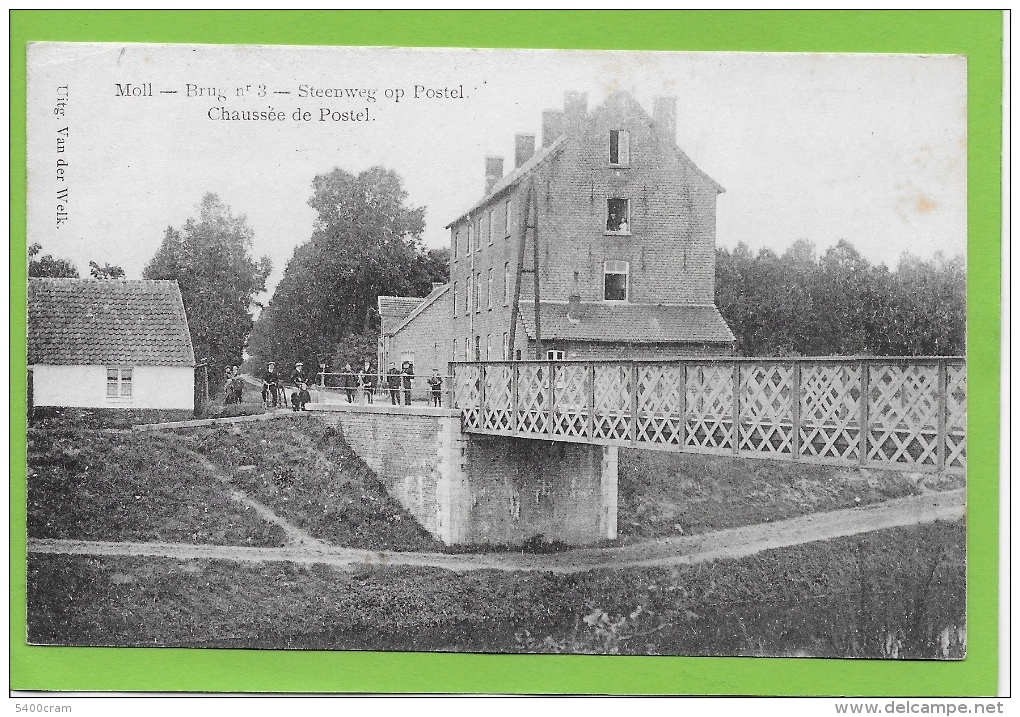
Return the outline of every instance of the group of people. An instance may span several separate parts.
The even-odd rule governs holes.
[[[240,404],[242,400],[244,381],[238,366],[233,366],[225,368],[224,395],[224,404]]]
[[[264,406],[274,408],[287,407],[287,394],[284,379],[277,373],[275,362],[269,362],[262,381],[262,398]],[[289,381],[293,387],[291,392],[290,401],[293,411],[306,410],[306,404],[312,401],[308,389],[310,378],[305,372],[303,362],[297,362]]]

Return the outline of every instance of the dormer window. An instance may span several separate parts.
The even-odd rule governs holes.
[[[629,167],[630,159],[629,132],[624,130],[610,130],[609,164],[617,166]]]
[[[604,266],[604,300],[608,302],[624,302],[628,301],[629,283],[629,263],[625,261],[605,261]]]
[[[630,221],[629,200],[620,198],[609,198],[607,204],[607,215],[606,232],[616,234],[630,234]]]

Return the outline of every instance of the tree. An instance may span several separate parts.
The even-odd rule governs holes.
[[[67,278],[80,278],[77,268],[68,260],[56,258],[48,254],[44,255],[37,259],[42,250],[41,244],[33,243],[29,248],[28,253],[30,259],[28,277]]]
[[[206,193],[198,209],[198,218],[188,218],[181,230],[167,227],[160,247],[143,272],[144,278],[176,280],[179,284],[197,357],[207,358],[214,369],[240,364],[245,343],[253,325],[252,309],[256,295],[265,290],[265,282],[271,270],[270,258],[264,256],[257,262],[250,257],[252,233],[244,216],[235,216],[216,194]]]
[[[95,261],[90,261],[90,273],[93,278],[100,279],[116,279],[125,277],[125,272],[123,268],[117,265],[112,265],[108,263],[101,266]]]
[[[318,212],[310,240],[296,249],[271,300],[262,313],[252,335],[249,351],[262,362],[273,360],[284,366],[300,360],[310,364],[326,358],[333,367],[362,351],[362,358],[374,358],[379,326],[377,299],[378,295],[426,296],[433,282],[448,280],[449,262],[447,250],[426,250],[421,243],[425,209],[410,207],[398,174],[377,166],[355,175],[340,169],[314,177],[310,205]]]

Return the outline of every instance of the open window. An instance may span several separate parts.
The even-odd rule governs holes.
[[[609,163],[612,165],[626,167],[630,165],[630,151],[629,132],[625,130],[610,130]]]
[[[627,302],[629,297],[629,263],[624,261],[606,261],[604,265],[604,301]]]
[[[607,201],[607,215],[606,232],[616,234],[630,234],[630,213],[629,200],[622,198],[609,198]]]

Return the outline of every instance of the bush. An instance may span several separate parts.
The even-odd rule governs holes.
[[[69,427],[90,430],[109,428],[129,428],[135,425],[191,420],[196,414],[190,409],[130,409],[106,408],[36,407],[29,421],[29,428],[46,428]]]

